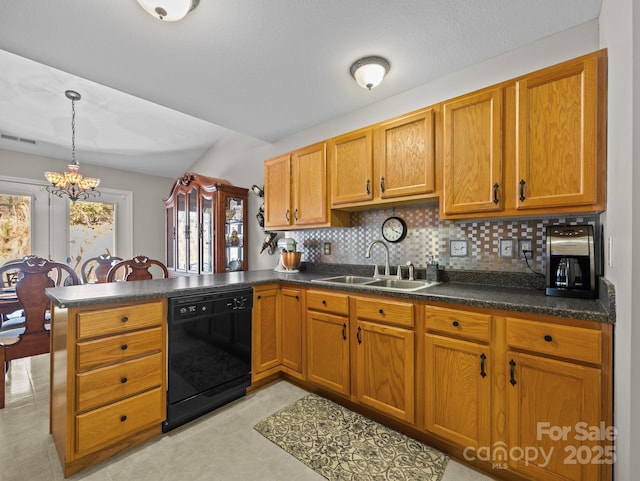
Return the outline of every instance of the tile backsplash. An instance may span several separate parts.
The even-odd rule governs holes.
[[[356,212],[351,214],[352,227],[293,231],[288,231],[287,236],[294,238],[303,254],[302,261],[337,264],[384,264],[385,257],[383,247],[374,246],[369,259],[365,258],[366,247],[373,240],[382,239],[381,225],[386,218],[393,215],[404,219],[408,227],[408,233],[404,240],[398,243],[388,243],[391,265],[404,265],[409,260],[417,267],[425,267],[431,256],[445,270],[461,270],[530,272],[524,259],[518,256],[518,238],[531,240],[533,255],[528,264],[536,271],[544,274],[546,253],[545,230],[548,225],[559,224],[593,224],[597,236],[600,229],[598,215],[569,216],[564,217],[452,221],[439,219],[439,205],[421,205]],[[450,240],[467,240],[468,252],[467,257],[451,257],[449,251]],[[499,239],[513,238],[514,258],[499,257]],[[328,241],[331,245],[331,254],[324,254],[324,245]]]

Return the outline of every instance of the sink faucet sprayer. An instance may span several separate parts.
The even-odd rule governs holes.
[[[390,275],[389,254],[389,250],[387,245],[383,241],[379,240],[373,240],[367,247],[365,255],[366,258],[370,258],[373,245],[378,244],[382,245],[384,247],[386,254],[385,271],[385,275],[388,276]],[[378,275],[378,267],[375,263],[374,277]]]

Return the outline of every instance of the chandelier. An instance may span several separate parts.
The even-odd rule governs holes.
[[[45,176],[51,185],[46,187],[47,191],[62,198],[66,196],[73,202],[99,196],[101,192],[94,190],[100,184],[100,179],[95,178],[83,177],[79,170],[79,165],[75,157],[75,102],[81,99],[81,95],[75,91],[67,90],[64,95],[72,101],[72,118],[71,122],[72,140],[72,162],[67,166],[68,170],[64,173],[52,172],[45,172]]]

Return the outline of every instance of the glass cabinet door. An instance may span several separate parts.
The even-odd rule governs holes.
[[[198,191],[194,186],[188,193],[188,233],[189,237],[188,242],[188,271],[198,273],[199,267],[199,227],[198,204]]]
[[[167,208],[165,213],[166,217],[165,221],[166,223],[166,264],[168,268],[175,269],[176,267],[175,263],[176,239],[176,231],[174,207],[173,206]]]
[[[243,269],[244,235],[244,225],[243,221],[244,205],[244,199],[235,197],[226,197],[225,204],[225,265],[227,271],[238,271]]]
[[[176,238],[176,269],[180,271],[186,271],[187,267],[187,247],[188,231],[186,205],[186,194],[182,193],[178,193],[176,202],[177,206],[177,224],[175,240]]]
[[[201,260],[202,258],[201,272],[206,273],[214,272],[214,246],[213,242],[214,210],[214,199],[212,198],[202,197],[202,206],[201,237],[202,251]]]

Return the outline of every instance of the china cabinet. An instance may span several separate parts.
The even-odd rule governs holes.
[[[176,181],[168,197],[164,199],[165,206],[166,244],[166,267],[176,274],[195,274],[247,270],[247,231],[246,227],[247,209],[247,189],[231,185],[225,180],[205,176],[188,172]]]

